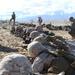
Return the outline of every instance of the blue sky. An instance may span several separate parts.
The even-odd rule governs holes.
[[[75,18],[75,0],[0,0],[0,20],[9,20],[11,17],[12,12],[14,11],[16,14],[16,21],[24,21],[33,20],[31,19],[36,20],[37,20],[39,15],[40,16],[45,20],[54,19],[63,19],[71,17],[69,16],[74,16]]]

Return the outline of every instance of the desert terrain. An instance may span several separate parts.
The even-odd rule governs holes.
[[[10,31],[11,25],[6,25],[5,28],[2,28],[2,25],[0,25],[0,59],[4,57],[4,56],[9,54],[12,53],[19,53],[24,55],[28,55],[27,50],[23,47],[26,45],[22,39],[23,38],[17,37],[14,35],[10,33]],[[48,30],[54,32],[55,34],[56,35],[61,36],[66,39],[68,40],[72,40],[72,38],[68,33],[68,31],[60,30],[50,30],[46,28],[44,28],[44,30]]]
[[[24,48],[22,47],[26,44],[24,44],[22,38],[18,37],[17,37],[14,35],[10,33],[10,31],[11,25],[6,25],[5,28],[2,28],[2,25],[0,25],[0,58],[1,58],[7,54],[10,53],[19,53],[27,55],[27,50]],[[68,33],[68,31],[60,30],[50,30],[46,28],[44,28],[44,30],[48,30],[54,32],[55,34],[56,35],[61,36],[66,39],[69,40],[73,39],[72,38]]]

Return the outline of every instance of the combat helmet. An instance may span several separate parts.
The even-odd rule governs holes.
[[[39,32],[43,31],[43,27],[39,25],[38,25],[35,27],[36,31],[40,31]]]
[[[10,75],[8,74],[13,75],[27,75],[32,72],[31,67],[31,63],[30,62],[25,55],[19,54],[13,53],[15,54],[11,54],[6,56],[1,60],[0,65],[0,75]]]
[[[44,47],[41,43],[37,41],[34,41],[30,43],[27,48],[28,49],[28,53],[31,57],[35,58],[37,55],[38,57],[38,55],[42,50],[43,52]]]
[[[41,43],[42,44],[44,44],[46,41],[47,43],[46,38],[47,37],[39,36],[33,39],[35,40],[32,41],[37,41]]]
[[[74,17],[71,17],[69,19],[72,23],[74,19]]]
[[[32,28],[28,28],[26,31],[26,33],[30,33],[35,30]]]
[[[40,35],[38,31],[32,31],[29,36],[32,40],[36,37]]]

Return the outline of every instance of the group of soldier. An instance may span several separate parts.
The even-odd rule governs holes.
[[[13,25],[10,32],[15,35],[15,36],[20,37],[24,40],[25,44],[28,44],[26,48],[28,52],[28,56],[27,56],[20,54],[16,54],[16,53],[8,55],[3,58],[0,63],[0,75],[47,75],[45,74],[49,73],[49,75],[60,75],[58,74],[65,75],[75,75],[75,57],[72,53],[71,55],[71,49],[67,43],[66,43],[65,39],[60,36],[56,36],[53,32],[45,31],[43,30],[43,26],[41,24],[42,21],[40,21],[39,25],[36,25],[35,28],[24,28],[21,26],[20,25],[18,26]],[[71,16],[70,20],[74,19]],[[10,20],[11,21],[13,18]],[[15,24],[15,19],[14,22]]]
[[[75,29],[75,21],[74,17],[71,17],[70,16],[69,21],[73,23],[71,24],[69,34],[73,37],[71,38],[75,38],[75,31],[74,33]],[[10,23],[13,19],[13,23],[15,26],[16,15],[14,11],[13,14],[11,16]],[[43,21],[44,20],[40,17],[38,17],[38,21],[39,25],[41,25]],[[49,28],[49,27],[48,26],[48,28]]]

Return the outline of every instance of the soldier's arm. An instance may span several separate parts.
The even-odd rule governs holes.
[[[44,66],[42,62],[38,61],[36,63],[35,61],[32,65],[32,72],[35,73],[41,72],[43,70],[43,66]]]

